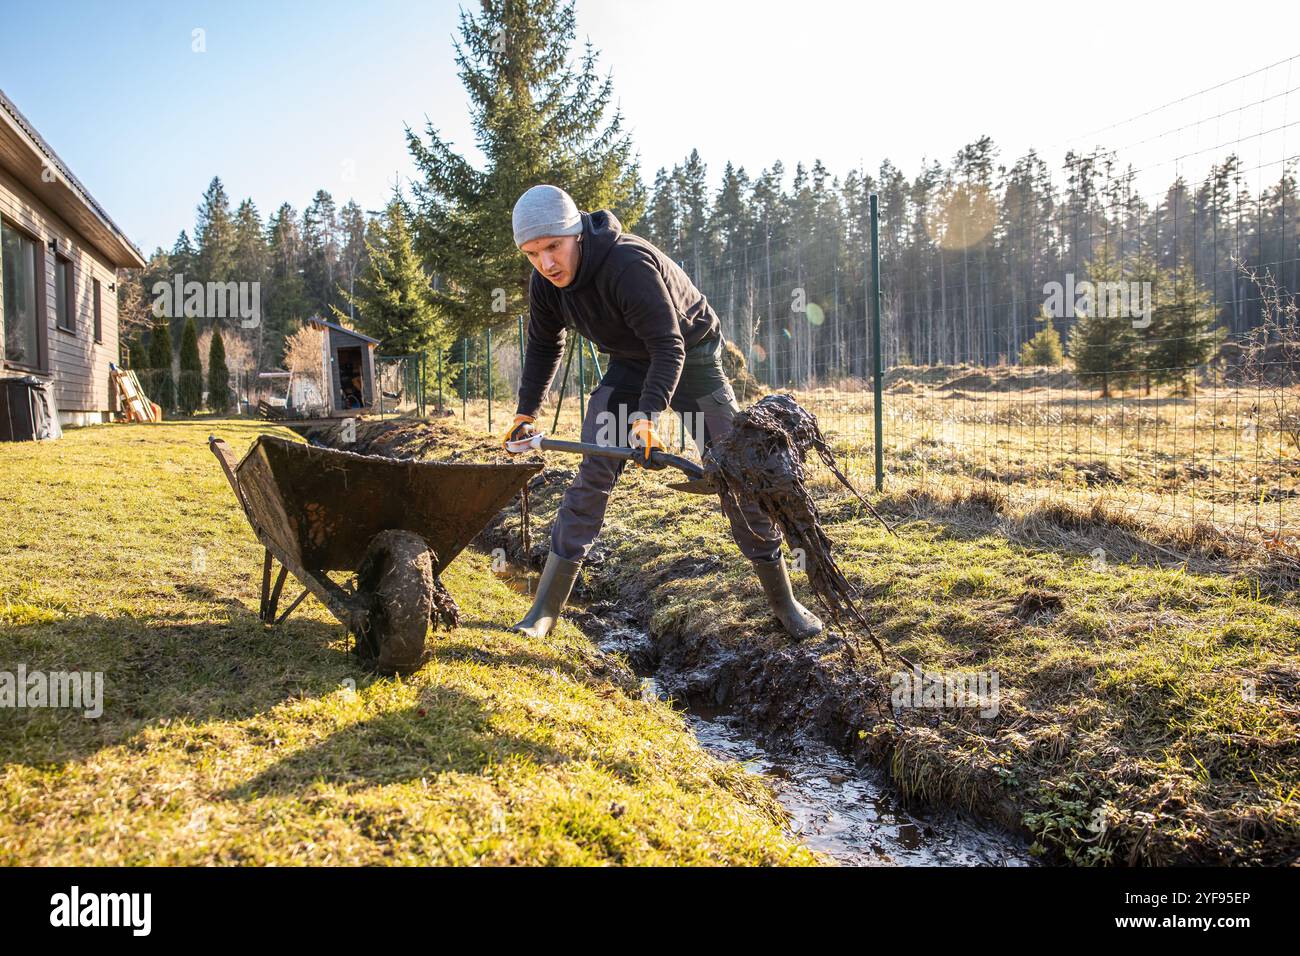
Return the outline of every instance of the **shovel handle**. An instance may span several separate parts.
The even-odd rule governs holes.
[[[526,439],[508,443],[510,450],[523,451],[532,449],[584,455],[592,455],[629,461],[653,468],[674,467],[693,479],[703,478],[704,472],[699,465],[683,457],[652,449],[648,465],[644,465],[645,455],[641,450],[625,447],[552,439],[540,433]]]

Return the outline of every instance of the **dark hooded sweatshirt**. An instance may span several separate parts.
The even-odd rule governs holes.
[[[664,411],[677,385],[688,348],[720,332],[719,318],[682,269],[650,242],[624,231],[612,211],[581,213],[583,230],[578,272],[570,285],[559,289],[534,269],[529,284],[530,315],[527,347],[516,413],[535,416],[558,368],[566,339],[566,326],[571,326],[616,360],[647,367],[638,410],[648,415]]]

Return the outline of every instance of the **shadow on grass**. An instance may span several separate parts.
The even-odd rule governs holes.
[[[6,763],[47,766],[81,759],[100,749],[125,742],[149,726],[172,721],[239,720],[261,714],[288,700],[333,693],[348,676],[362,683],[369,675],[337,646],[343,635],[343,627],[303,618],[292,619],[275,628],[265,628],[255,614],[234,600],[220,602],[229,620],[188,623],[162,618],[138,619],[89,615],[12,628],[0,636],[0,670],[15,672],[21,663],[27,671],[103,671],[102,717],[85,719],[82,707],[0,710],[0,751]]]
[[[221,794],[224,799],[252,799],[267,795],[297,795],[313,783],[368,787],[405,783],[447,772],[474,774],[516,755],[536,762],[555,764],[569,761],[572,756],[540,743],[492,730],[489,717],[475,698],[453,689],[435,686],[422,690],[419,706],[385,713],[342,729],[322,742],[288,756],[251,779]]]
[[[147,728],[175,722],[239,721],[265,714],[286,701],[324,697],[350,678],[361,688],[378,678],[341,649],[342,626],[302,617],[268,629],[241,602],[214,599],[230,620],[190,623],[91,616],[17,628],[0,639],[0,669],[14,669],[21,660],[30,670],[104,669],[103,716],[85,720],[81,708],[0,711],[0,750],[5,763],[50,769],[88,758],[102,749],[130,743]],[[539,764],[589,758],[587,751],[572,754],[494,730],[479,701],[459,691],[435,685],[422,688],[419,705],[383,714],[335,733],[323,742],[291,756],[226,794],[243,800],[264,793],[292,793],[314,780],[371,785],[407,781],[447,771],[475,773],[512,756],[524,756]],[[482,645],[468,628],[457,632],[431,631],[428,639],[434,661],[473,661],[496,669],[523,668],[539,674],[564,674],[585,684],[583,668],[560,653]],[[605,765],[626,780],[636,777],[636,768],[617,760]]]

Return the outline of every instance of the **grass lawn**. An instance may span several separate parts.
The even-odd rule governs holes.
[[[377,678],[361,670],[347,653],[343,628],[312,598],[274,631],[256,619],[261,551],[205,443],[212,431],[241,453],[262,428],[253,422],[206,421],[72,429],[57,443],[0,444],[0,671],[103,671],[103,716],[93,720],[67,709],[0,709],[0,864],[808,864],[817,860],[783,833],[778,805],[753,776],[704,754],[671,708],[613,684],[589,643],[567,622],[547,641],[530,641],[502,629],[525,611],[527,600],[492,573],[487,555],[466,551],[443,575],[467,622],[454,633],[437,632],[434,659],[408,679]]]
[[[0,495],[9,518],[0,545],[0,668],[104,670],[106,711],[98,721],[60,710],[0,710],[0,863],[86,862],[815,863],[782,833],[779,807],[755,779],[704,754],[669,707],[640,699],[568,621],[546,641],[530,641],[502,630],[527,604],[479,551],[462,554],[444,576],[467,621],[457,632],[435,634],[436,658],[407,680],[372,678],[348,657],[342,627],[312,599],[274,632],[255,618],[261,552],[204,443],[214,430],[241,452],[261,428],[252,422],[201,422],[80,429],[46,445],[0,445]],[[814,681],[767,711],[797,717],[768,730],[810,730],[887,770],[904,795],[961,806],[1027,832],[1047,859],[1086,864],[1291,863],[1300,855],[1300,600],[1286,561],[1226,548],[1192,528],[1149,526],[1074,495],[1029,505],[980,483],[942,487],[895,478],[877,504],[898,527],[891,537],[814,467],[813,489],[840,559],[883,643],[933,673],[997,673],[997,715],[957,708],[882,707],[898,664],[836,640],[794,650],[776,627],[713,499],[663,492],[664,475],[631,470],[620,480],[583,592],[639,611],[659,645],[748,654],[775,672],[811,658]],[[556,476],[532,494],[533,540],[541,550],[572,458],[553,456]],[[439,451],[464,459],[494,454],[483,440],[452,423],[441,425]],[[517,546],[518,514],[509,513],[504,532]]]

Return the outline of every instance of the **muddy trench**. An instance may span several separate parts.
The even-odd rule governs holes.
[[[610,587],[599,560],[589,563],[563,615],[578,625],[609,663],[605,675],[631,693],[668,700],[682,711],[693,734],[707,752],[761,775],[789,814],[788,831],[807,846],[841,865],[1035,866],[1024,838],[998,823],[947,808],[922,806],[904,799],[857,737],[864,707],[876,708],[870,684],[825,666],[820,654],[840,639],[774,648],[768,643],[725,648],[716,640],[670,629],[652,636],[644,594],[607,599]],[[532,567],[525,566],[519,540],[497,521],[478,542],[488,551],[502,547],[512,561],[503,575],[518,593],[531,597],[546,544],[534,534]],[[707,575],[718,559],[707,559],[681,571]]]

